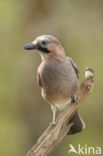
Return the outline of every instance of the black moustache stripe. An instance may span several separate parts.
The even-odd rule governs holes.
[[[39,50],[45,53],[49,53],[50,51],[46,48],[40,47],[39,45],[38,50]]]

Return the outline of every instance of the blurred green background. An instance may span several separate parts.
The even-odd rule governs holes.
[[[0,64],[0,156],[25,156],[28,151],[36,141],[41,134],[48,126],[52,119],[52,114],[50,106],[41,98],[40,89],[37,85],[36,80],[36,76],[37,68],[41,61],[40,56],[36,53],[32,51],[25,51],[23,47],[26,44],[30,42],[40,35],[45,34],[49,34],[58,38],[64,47],[68,56],[72,57],[80,69],[80,82],[83,80],[84,76],[85,67],[89,66],[94,69],[95,81],[95,85],[93,93],[87,98],[80,108],[80,113],[86,123],[86,127],[84,131],[72,136],[67,136],[51,155],[52,156],[68,156],[69,144],[76,146],[78,144],[92,146],[103,146],[103,101],[102,97],[103,91],[103,20],[103,0],[31,0],[6,0],[8,1],[1,0],[0,3]]]

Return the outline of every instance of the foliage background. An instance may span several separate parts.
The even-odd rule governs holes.
[[[83,147],[86,143],[89,146],[103,146],[103,101],[102,97],[103,91],[103,21],[103,1],[101,0],[39,0],[6,0],[8,1],[0,0],[0,33],[1,34],[0,41],[0,109],[0,155],[4,156],[8,155],[9,156],[25,156],[27,152],[36,141],[43,131],[45,130],[52,118],[52,114],[50,106],[43,100],[40,93],[40,89],[37,85],[36,80],[36,74],[37,68],[41,61],[40,57],[37,53],[29,51],[25,51],[23,48],[25,44],[30,42],[35,39],[38,35],[45,34],[50,34],[56,36],[60,41],[65,48],[67,55],[71,56],[74,59],[80,70],[80,83],[84,76],[84,71],[86,66],[92,67],[95,72],[95,87],[93,92],[80,107],[80,113],[84,119],[87,125],[84,131],[76,135],[72,136],[67,136],[51,155],[52,156],[68,156],[69,144],[71,143],[76,147],[79,142]]]

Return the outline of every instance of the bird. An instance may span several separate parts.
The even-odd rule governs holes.
[[[71,57],[66,56],[65,50],[64,49],[62,45],[56,37],[49,35],[43,35],[36,37],[32,42],[24,46],[24,49],[29,50],[36,50],[39,52],[42,61],[37,70],[37,82],[41,89],[41,94],[44,100],[51,105],[51,108],[53,113],[53,117],[52,124],[55,125],[56,123],[56,115],[57,109],[60,113],[71,101],[76,101],[76,92],[78,91],[79,85],[79,70],[77,66]],[[73,124],[71,128],[68,133],[69,134],[73,134],[77,133],[81,131],[85,128],[85,124],[78,112],[76,112],[69,122],[73,122]]]

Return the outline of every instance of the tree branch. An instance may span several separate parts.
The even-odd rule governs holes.
[[[37,141],[37,142],[28,153],[27,156],[48,156],[57,145],[59,145],[62,140],[69,130],[73,124],[73,123],[68,124],[71,118],[75,113],[79,107],[79,106],[84,100],[88,95],[88,94],[92,92],[93,88],[93,81],[94,83],[93,76],[93,70],[90,68],[86,68],[85,73],[85,78],[80,87],[77,93],[77,101],[74,103],[69,104],[59,115],[57,119],[57,121],[56,125],[50,125],[44,132]]]

